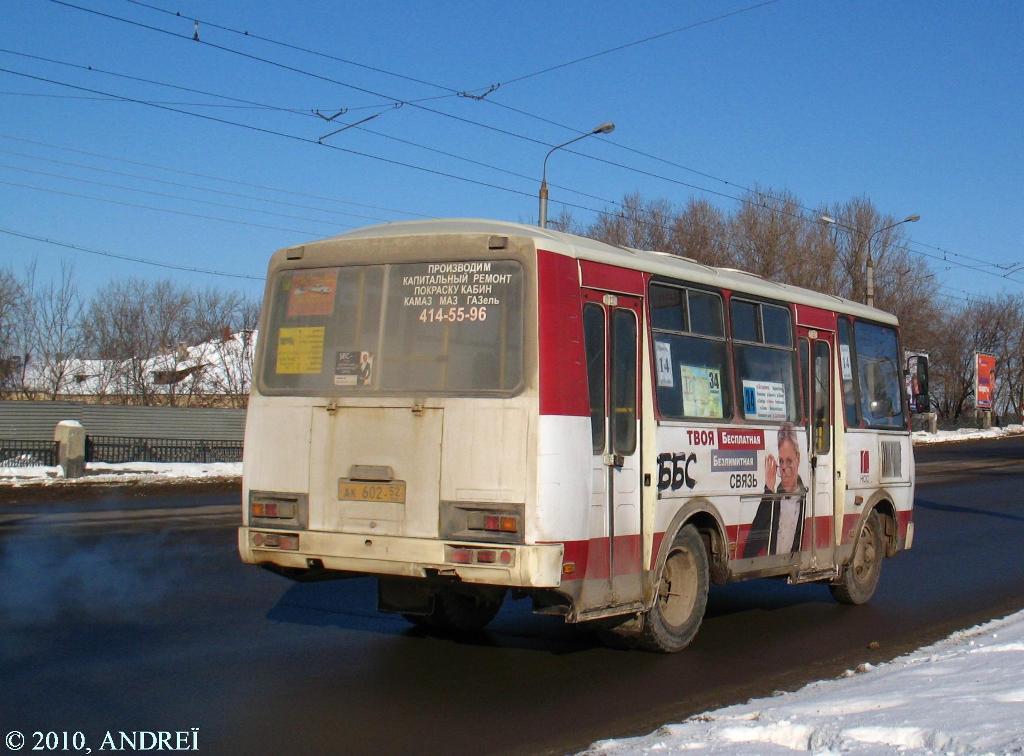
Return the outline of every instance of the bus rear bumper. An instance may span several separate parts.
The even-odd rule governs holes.
[[[305,569],[317,563],[327,570],[376,575],[422,578],[438,574],[457,578],[467,583],[524,588],[551,588],[560,586],[563,560],[563,544],[521,545],[450,541],[404,537],[303,531],[272,530],[242,526],[238,532],[238,547],[242,561],[251,564],[273,564],[282,567]]]

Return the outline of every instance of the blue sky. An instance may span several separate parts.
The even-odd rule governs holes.
[[[7,0],[0,80],[0,229],[99,251],[259,278],[274,249],[376,222],[428,216],[488,217],[535,222],[537,181],[545,151],[579,131],[611,119],[617,131],[573,146],[577,151],[646,172],[620,168],[562,151],[549,161],[553,216],[560,200],[604,211],[629,191],[679,204],[703,195],[730,212],[738,203],[726,197],[753,185],[790,190],[809,208],[864,195],[895,218],[918,212],[923,220],[908,227],[914,252],[948,258],[928,261],[948,296],[975,296],[1024,290],[1024,271],[1004,277],[1006,266],[1024,262],[1024,86],[1024,3],[818,2],[795,0],[681,3],[561,2],[302,2],[129,0]],[[157,268],[0,233],[0,266],[20,267],[35,258],[44,271],[72,259],[86,295],[110,279],[129,275],[259,291],[260,282]],[[512,80],[577,58],[734,12],[730,16],[526,79]],[[334,56],[332,60],[220,29],[215,24]],[[124,75],[224,95],[228,100],[127,79]],[[485,101],[456,96],[498,84]],[[159,104],[162,108],[113,99],[98,92]],[[593,211],[573,208],[577,221],[593,220]],[[372,120],[328,137],[329,132],[372,116]]]

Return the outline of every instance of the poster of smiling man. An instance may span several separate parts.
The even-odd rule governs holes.
[[[792,423],[785,423],[779,428],[777,436],[777,456],[768,452],[765,456],[765,486],[742,551],[742,558],[748,558],[796,552],[801,548],[802,530],[805,513],[806,489],[800,474],[801,456],[801,442]]]

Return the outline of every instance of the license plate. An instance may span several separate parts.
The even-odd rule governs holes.
[[[379,482],[357,482],[344,479],[339,479],[338,500],[376,502],[405,503],[406,493],[406,485],[405,481]]]

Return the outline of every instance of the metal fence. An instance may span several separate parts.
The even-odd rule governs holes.
[[[7,439],[0,439],[0,467],[19,467],[56,466],[58,458],[58,442],[50,441]]]
[[[186,463],[241,462],[243,442],[234,440],[208,440],[97,436],[89,435],[86,439],[86,462],[124,463],[129,462],[173,462]]]

